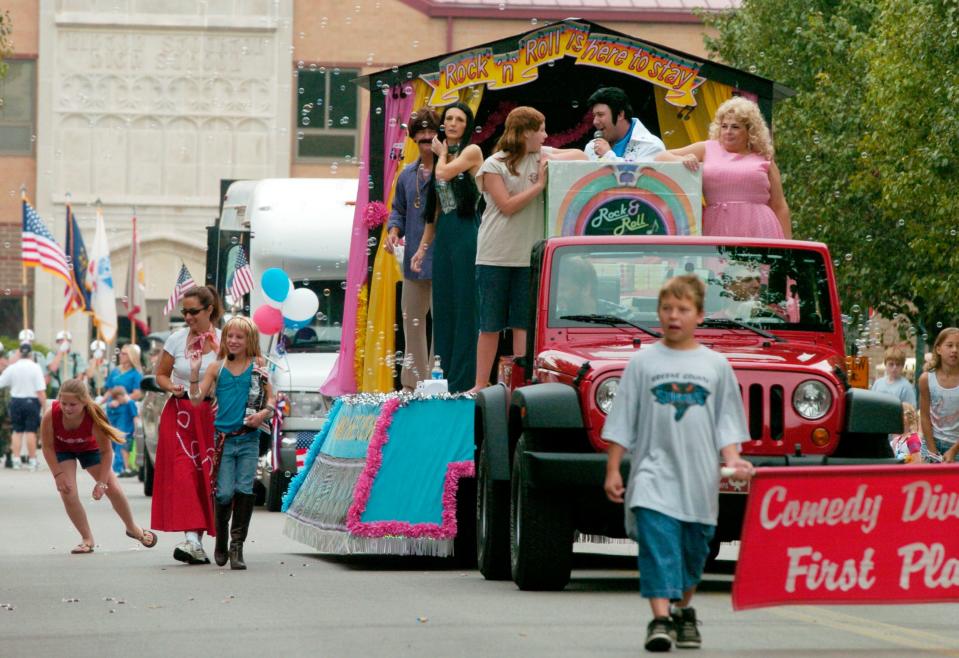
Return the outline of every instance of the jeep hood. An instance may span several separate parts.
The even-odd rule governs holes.
[[[702,336],[701,343],[726,356],[734,368],[779,369],[802,370],[815,369],[831,373],[835,367],[845,368],[844,359],[829,347],[812,343],[793,342],[765,344],[750,339],[741,341],[724,339],[712,341]],[[629,343],[616,344],[608,342],[594,343],[569,343],[561,349],[548,350],[540,353],[539,366],[548,370],[575,374],[585,361],[589,361],[592,372],[621,369],[632,355],[640,349],[647,349],[651,342],[644,342],[642,348]]]

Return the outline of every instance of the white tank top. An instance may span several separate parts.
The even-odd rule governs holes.
[[[930,399],[930,420],[932,425],[934,438],[950,443],[956,443],[959,438],[959,386],[951,388],[944,388],[938,383],[935,371],[929,371],[928,376]]]

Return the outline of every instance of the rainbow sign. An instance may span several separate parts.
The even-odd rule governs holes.
[[[573,161],[550,162],[547,189],[547,236],[592,235],[701,235],[702,213],[701,172],[689,172],[681,163],[612,163]]]

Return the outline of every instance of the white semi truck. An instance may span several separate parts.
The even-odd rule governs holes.
[[[340,344],[348,256],[358,179],[333,178],[329,179],[272,179],[233,182],[227,190],[221,217],[208,234],[208,281],[215,284],[230,311],[231,307],[249,315],[266,301],[258,284],[261,273],[272,266],[286,271],[296,288],[308,287],[316,293],[321,304],[312,324],[294,331],[286,329],[275,339],[263,336],[261,347],[271,360],[274,389],[285,395],[290,404],[278,433],[262,444],[257,478],[265,489],[265,502],[269,510],[279,510],[283,494],[302,457],[324,421],[332,402],[318,391],[334,364]],[[228,289],[241,247],[248,255],[254,279],[254,290],[242,300],[231,299]]]

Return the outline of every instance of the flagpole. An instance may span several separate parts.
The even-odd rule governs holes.
[[[127,303],[128,319],[130,320],[131,334],[131,344],[136,344],[136,322],[130,317],[129,312],[131,301],[128,296],[133,293],[134,289],[130,284],[134,281],[135,273],[134,268],[136,259],[140,257],[136,251],[138,248],[138,239],[136,227],[137,219],[137,210],[135,204],[133,207],[133,232],[131,246],[130,257],[128,261],[127,291]]]
[[[67,284],[71,301],[74,293],[72,281],[75,279],[75,273],[73,261],[73,257],[72,240],[69,238],[72,231],[72,220],[71,222],[72,207],[71,203],[72,199],[72,193],[68,191],[65,194],[66,218],[66,238],[65,245],[71,247],[71,253],[67,255],[71,278],[71,282]],[[64,331],[68,331],[69,304],[64,304],[63,327]]]
[[[21,299],[23,326],[24,330],[28,328],[28,309],[27,290],[28,280],[26,264],[21,255]],[[21,194],[22,210],[26,202],[26,185],[22,183],[20,189]],[[21,233],[21,243],[22,241],[22,231]]]

